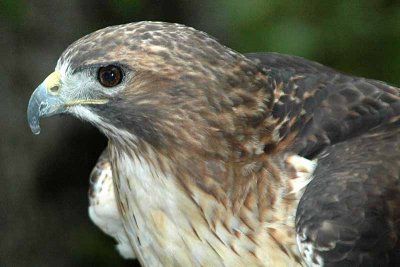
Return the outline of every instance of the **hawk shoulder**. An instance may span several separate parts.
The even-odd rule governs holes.
[[[283,99],[284,105],[277,105],[273,111],[278,119],[285,117],[297,117],[298,123],[284,129],[288,132],[297,131],[296,140],[286,149],[291,152],[318,162],[312,178],[299,202],[296,217],[296,229],[298,246],[304,260],[310,266],[396,266],[400,264],[400,223],[400,214],[397,210],[400,205],[400,154],[400,122],[400,90],[382,82],[343,74],[320,64],[296,57],[271,53],[264,54],[251,54],[247,56],[268,70],[276,85],[282,84],[287,95],[295,95],[301,102],[303,109],[301,116],[294,101]]]
[[[280,126],[279,133],[283,137],[294,132],[298,132],[296,139],[287,150],[304,157],[311,158],[318,154],[326,147],[363,133],[376,126],[385,123],[394,116],[400,114],[400,90],[383,82],[344,74],[315,62],[298,57],[273,53],[255,53],[246,55],[265,69],[270,76],[272,86],[283,86],[283,94],[276,96],[275,103],[272,112],[277,119],[285,122],[285,117],[293,120],[292,124],[284,123]]]

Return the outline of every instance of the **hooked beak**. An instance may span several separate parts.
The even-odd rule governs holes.
[[[40,118],[47,117],[65,112],[66,108],[64,101],[59,97],[60,85],[60,74],[56,71],[49,75],[36,89],[33,93],[29,101],[27,112],[28,122],[32,132],[37,136],[40,132]]]
[[[27,113],[28,122],[32,132],[36,135],[40,134],[40,119],[46,117],[67,112],[69,107],[81,105],[101,105],[105,104],[110,100],[106,99],[64,99],[65,97],[61,97],[60,92],[62,88],[61,80],[61,76],[59,72],[55,71],[46,78],[36,89],[33,93],[29,101]]]

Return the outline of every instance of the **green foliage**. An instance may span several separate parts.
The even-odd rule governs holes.
[[[112,238],[107,236],[98,229],[97,230],[93,224],[90,229],[81,228],[77,228],[76,230],[70,238],[71,246],[73,250],[69,252],[73,254],[80,260],[81,264],[84,263],[88,266],[117,266],[126,265],[124,259],[120,256],[115,247],[116,242]]]
[[[113,8],[120,14],[125,17],[132,17],[133,15],[137,15],[138,13],[142,8],[145,1],[137,0],[114,0],[110,1]]]
[[[356,75],[366,76],[400,84],[400,1],[353,1],[346,0],[332,1],[302,0],[298,1],[284,0],[251,0],[247,1],[235,0],[220,0],[208,3],[213,7],[211,13],[214,23],[224,18],[223,24],[228,35],[228,40],[231,46],[237,50],[244,52],[257,51],[271,51],[296,55],[317,61]],[[393,59],[388,62],[388,57]]]
[[[4,18],[8,23],[14,26],[19,26],[22,22],[25,16],[27,10],[26,9],[26,4],[24,0],[0,0],[0,18]]]

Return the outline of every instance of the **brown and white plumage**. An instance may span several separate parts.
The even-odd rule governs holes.
[[[124,229],[120,214],[118,210],[117,204],[114,192],[112,177],[111,163],[109,161],[107,151],[104,151],[100,157],[96,165],[90,175],[89,202],[89,210],[88,210],[90,219],[105,233],[113,237],[117,242],[116,247],[121,256],[127,259],[134,259],[136,257],[130,245]]]
[[[400,203],[397,197],[399,173],[398,124],[400,112],[399,90],[381,82],[345,75],[316,63],[294,57],[275,54],[255,54],[243,55],[221,45],[206,34],[181,25],[164,23],[142,22],[106,28],[84,37],[71,45],[60,57],[55,71],[35,92],[30,101],[28,115],[32,130],[39,132],[39,117],[66,112],[92,123],[110,139],[107,151],[111,166],[116,200],[128,241],[143,266],[316,266],[359,265],[378,261],[390,266],[398,259],[399,215],[392,207]],[[123,79],[107,88],[99,82],[100,70],[108,66],[121,70]],[[372,241],[367,239],[382,225],[386,225],[382,250],[377,254],[379,236]],[[367,220],[363,223],[352,219],[355,211]],[[375,212],[386,206],[383,213]],[[390,145],[394,149],[385,153]],[[352,229],[352,235],[345,230]]]

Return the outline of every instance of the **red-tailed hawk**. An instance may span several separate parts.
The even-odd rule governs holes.
[[[104,231],[117,239],[119,252],[126,257],[137,257],[144,266],[400,266],[400,139],[400,104],[399,89],[378,81],[346,75],[314,62],[291,56],[268,53],[243,55],[220,44],[207,34],[182,25],[156,22],[141,22],[105,28],[85,36],[68,47],[59,60],[55,70],[34,92],[29,103],[28,118],[31,129],[36,135],[40,131],[39,118],[61,113],[68,113],[93,124],[109,138],[109,145],[92,174],[91,217]],[[116,205],[110,204],[115,197]]]

